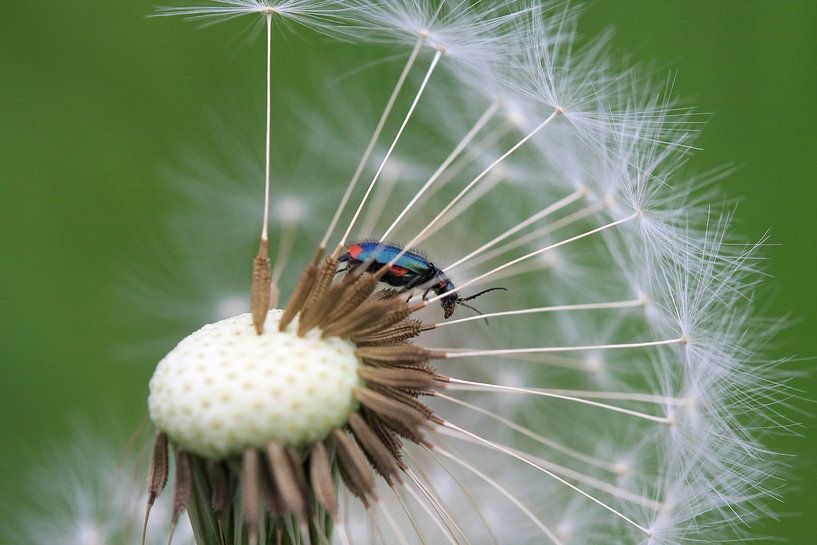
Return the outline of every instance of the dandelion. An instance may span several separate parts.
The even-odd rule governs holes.
[[[204,7],[168,8],[161,13],[203,17],[256,16],[267,24],[265,168],[255,176],[264,181],[261,244],[252,269],[251,311],[209,323],[180,341],[160,362],[150,383],[149,412],[158,430],[148,477],[147,520],[175,465],[171,525],[187,510],[198,545],[280,543],[434,543],[675,544],[743,540],[780,486],[774,475],[775,459],[763,446],[755,430],[788,424],[776,407],[791,394],[775,363],[762,361],[763,346],[776,328],[752,317],[750,300],[758,284],[757,244],[741,244],[730,235],[730,213],[710,204],[715,173],[701,179],[685,173],[698,120],[612,57],[607,37],[578,46],[577,10],[511,2],[223,2]],[[303,200],[282,196],[271,173],[273,134],[270,115],[271,47],[275,18],[293,20],[335,37],[411,48],[378,120],[360,142],[334,142],[331,157],[362,151],[314,249],[299,243],[293,230],[303,217]],[[289,292],[279,290],[291,260],[308,261]],[[274,266],[269,257],[270,216],[280,232]],[[481,294],[479,312],[468,303]]]
[[[120,442],[111,440],[110,430],[104,433],[86,426],[78,426],[70,443],[53,445],[37,464],[36,470],[27,476],[26,494],[22,497],[4,499],[4,513],[15,514],[14,521],[10,518],[0,533],[5,543],[24,543],[28,545],[43,545],[62,542],[67,545],[107,545],[113,543],[137,543],[143,526],[140,505],[145,502],[143,481],[140,474],[145,462],[130,448],[126,449]],[[169,498],[164,498],[150,524],[150,545],[163,544],[169,529]],[[177,532],[176,543],[181,545],[194,544],[191,528],[185,524]]]

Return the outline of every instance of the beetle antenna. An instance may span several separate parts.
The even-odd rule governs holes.
[[[490,288],[477,293],[466,298],[462,298],[458,297],[456,301],[458,305],[460,305],[471,310],[477,314],[482,315],[483,313],[476,308],[470,305],[466,304],[466,302],[474,299],[488,292],[501,290],[502,291],[509,291],[503,287],[493,287],[495,288]],[[486,324],[489,324],[487,318],[483,320],[485,320]]]
[[[472,306],[462,302],[463,301],[458,299],[457,304],[462,306],[474,312],[478,315],[482,316],[484,314],[476,308]],[[487,318],[483,318],[484,322],[485,320],[486,325],[489,325],[489,321]]]
[[[480,296],[489,292],[496,291],[509,291],[503,287],[494,287],[482,291],[470,296],[466,298],[458,298],[457,301],[458,304],[462,304],[468,308],[472,308],[472,310],[477,310],[462,303],[470,301]]]
[[[476,308],[470,305],[466,304],[459,300],[457,304],[469,309],[479,315],[483,315],[483,313]]]

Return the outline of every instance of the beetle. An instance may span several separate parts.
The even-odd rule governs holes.
[[[506,289],[498,287],[487,289],[466,298],[461,298],[457,292],[455,286],[442,269],[438,268],[423,252],[405,250],[397,244],[381,242],[374,240],[362,240],[346,247],[346,252],[339,257],[339,261],[348,263],[347,270],[366,263],[366,270],[371,273],[376,272],[396,258],[400,256],[383,276],[381,280],[389,285],[409,290],[423,286],[428,286],[423,296],[424,300],[431,290],[437,295],[447,294],[439,300],[446,319],[452,316],[458,304],[479,313],[477,309],[464,303],[491,291]]]

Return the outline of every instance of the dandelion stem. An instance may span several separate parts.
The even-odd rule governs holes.
[[[434,454],[432,450],[426,449],[426,450],[448,476],[452,480],[463,495],[465,496],[474,512],[477,514],[484,528],[490,536],[493,545],[499,545],[499,542],[487,519],[478,499],[471,492],[466,484],[462,482],[453,471],[439,460]],[[419,471],[422,466],[408,450],[404,452],[412,467],[416,467]],[[427,480],[429,478],[423,475]]]
[[[270,158],[271,136],[271,53],[272,31],[272,14],[268,13],[266,17],[267,35],[266,107],[265,156],[264,187],[264,205],[259,249],[253,262],[251,292],[251,300],[253,324],[258,335],[263,333],[265,321],[272,297],[272,282],[270,268],[268,240],[268,229],[270,206]]]
[[[651,404],[661,405],[684,406],[689,405],[690,400],[688,399],[634,392],[624,392],[581,390],[557,389],[535,389],[543,392],[567,395],[579,398],[590,399],[602,399],[607,400],[630,401]]]
[[[410,468],[404,472],[410,480],[422,493],[437,513],[440,519],[445,525],[450,536],[455,542],[459,543],[455,536],[455,532],[464,538],[469,544],[470,542],[467,537],[451,515],[445,508],[442,503],[434,494]],[[411,491],[409,487],[406,488]]]
[[[614,485],[600,479],[582,473],[506,445],[501,445],[515,454],[535,463],[540,466],[556,474],[589,486],[612,496],[634,504],[643,507],[656,511],[661,510],[664,506],[659,502]]]
[[[447,389],[457,390],[459,385],[463,385],[475,390],[532,395],[568,401],[569,401],[619,413],[662,424],[670,424],[671,420],[664,417],[660,417],[641,412],[623,408],[582,398],[536,389],[515,387],[484,383],[470,381],[448,377]]]
[[[361,225],[359,232],[364,236],[371,236],[376,226],[401,175],[401,170],[398,166],[384,172],[381,177],[381,181],[371,200],[371,204],[368,208]]]
[[[638,217],[638,212],[634,214],[591,230],[539,249],[517,258],[497,267],[462,284],[456,289],[460,290],[512,266],[536,256],[559,247],[587,237],[619,225]],[[449,290],[425,301],[422,306],[425,306],[451,294],[454,290]]]
[[[526,348],[488,349],[484,350],[462,349],[451,350],[443,349],[435,349],[435,351],[444,353],[446,359],[469,357],[492,356],[504,355],[579,351],[592,350],[628,349],[660,346],[687,343],[687,337],[681,337],[672,339],[627,343],[593,345],[532,347]]]
[[[271,53],[272,31],[272,13],[266,14],[267,32],[267,58],[266,91],[266,122],[265,145],[265,191],[264,212],[261,237],[262,240],[268,240],[268,229],[270,206],[270,160],[271,138]]]
[[[585,194],[585,190],[580,188],[571,194],[531,216],[503,233],[477,249],[448,266],[445,270],[449,271],[475,257],[523,229],[530,225],[543,219],[553,213],[571,204],[580,198]]]
[[[414,65],[423,45],[424,38],[420,37],[416,43],[395,85],[373,133],[339,204],[319,246],[325,248],[352,194],[381,134],[386,121],[389,116],[410,72]]]
[[[478,187],[469,193],[453,207],[430,229],[415,241],[414,246],[419,245],[451,223],[502,182],[508,180],[505,170],[500,166],[486,176],[478,186]]]
[[[385,539],[376,518],[372,512],[371,506],[365,509],[376,535],[378,542],[382,545],[388,545],[388,543]]]
[[[559,110],[555,110],[552,114],[510,148],[481,172],[453,198],[433,220],[428,224],[406,245],[406,249],[411,247],[424,236],[426,232],[430,229],[458,202],[486,176],[495,168],[506,159],[515,152],[540,131],[556,118],[559,114]]]
[[[401,212],[381,237],[381,241],[387,238],[403,218],[432,185],[473,140],[475,136],[479,133],[495,114],[499,105],[495,100],[482,115],[449,155],[425,183]]]
[[[526,436],[543,445],[584,463],[607,471],[613,473],[619,472],[614,464],[592,457],[547,438],[524,426],[518,424],[504,417],[489,410],[448,395],[435,391],[434,396],[464,407],[484,415],[500,423],[517,432]],[[467,388],[456,388],[459,390],[467,390]]]
[[[540,465],[549,469],[553,472],[587,485],[617,498],[654,511],[660,511],[664,506],[663,504],[647,497],[640,495],[597,478],[590,476],[530,454],[508,447],[509,449],[526,458]]]
[[[423,533],[418,524],[415,516],[400,493],[397,487],[391,486],[390,488],[401,507],[402,510],[408,519],[414,531],[414,533],[418,538],[422,545],[428,545]]]
[[[640,525],[619,511],[608,505],[602,501],[565,480],[554,473],[524,457],[501,445],[479,436],[447,421],[444,424],[444,428],[448,428],[473,439],[491,449],[508,455],[534,468],[578,493],[593,502],[607,510],[622,520],[641,531],[646,535],[653,534],[650,530]],[[452,437],[459,437],[455,433]]]
[[[350,222],[338,246],[340,249],[344,246],[354,226],[382,172],[386,164],[394,150],[421,98],[434,71],[438,64],[443,52],[442,50],[437,50],[431,62],[416,94],[403,120],[399,129],[378,168]]]
[[[442,211],[423,228],[388,264],[384,265],[383,270],[388,270],[411,248],[424,238],[429,230],[442,218],[472,189],[490,173],[502,162],[516,151],[546,126],[561,113],[561,110],[555,109],[552,114],[515,144],[487,167],[479,174],[444,207]]]
[[[527,234],[474,258],[472,262],[472,266],[480,264],[496,257],[525,244],[530,241],[535,240],[577,222],[602,210],[607,206],[602,202],[585,207],[554,222],[541,227]]]
[[[436,447],[435,451],[473,473],[508,499],[512,503],[528,518],[552,541],[557,545],[563,545],[563,542],[546,526],[539,520],[527,506],[505,488],[472,465],[468,463],[461,457],[455,456],[444,449]]]
[[[459,545],[458,541],[454,536],[454,532],[447,524],[442,514],[437,509],[437,507],[433,500],[426,498],[428,501],[424,501],[420,496],[420,494],[407,485],[405,488],[415,501],[434,523],[447,540],[452,545]],[[431,509],[428,505],[430,502],[436,513],[431,513]],[[414,484],[420,488],[420,486],[415,482]]]
[[[632,308],[645,305],[643,299],[623,301],[602,303],[596,303],[569,305],[565,305],[531,308],[483,314],[476,316],[472,316],[433,324],[434,329],[482,319],[500,317],[566,311],[594,310]]]
[[[550,354],[541,355],[537,354],[520,354],[518,355],[508,355],[507,358],[520,361],[537,363],[579,371],[588,371],[591,363],[588,359],[573,358]]]
[[[351,539],[346,528],[346,525],[339,520],[335,520],[334,528],[338,531],[336,532],[339,537],[342,545],[351,545]]]
[[[432,198],[448,183],[458,175],[470,164],[477,158],[483,156],[493,146],[504,137],[508,135],[515,126],[510,123],[506,122],[493,129],[476,142],[472,149],[468,150],[440,176],[438,182],[433,185],[426,193],[423,200],[427,201]]]
[[[405,535],[391,513],[383,502],[377,502],[376,506],[379,508],[382,513],[388,524],[391,528],[394,534],[402,545],[409,545],[407,539]]]

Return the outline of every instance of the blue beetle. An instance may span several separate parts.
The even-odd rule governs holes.
[[[400,256],[380,280],[390,285],[408,290],[422,286],[428,286],[423,298],[431,291],[438,295],[447,294],[440,301],[446,319],[452,316],[458,303],[478,313],[480,311],[464,303],[485,293],[496,290],[502,290],[506,288],[491,288],[466,298],[459,297],[454,284],[441,269],[436,266],[422,253],[409,250],[404,251],[399,245],[371,240],[365,240],[348,245],[345,253],[339,257],[339,262],[349,262],[349,269],[367,262],[367,271],[373,273]]]

